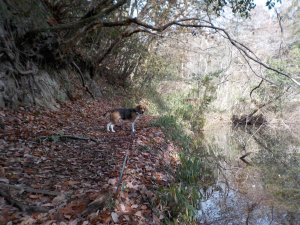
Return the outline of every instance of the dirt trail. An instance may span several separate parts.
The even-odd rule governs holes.
[[[107,121],[100,116],[108,110],[118,106],[106,101],[79,101],[63,105],[59,111],[53,111],[29,108],[30,109],[21,108],[17,111],[5,110],[0,111],[0,115],[4,122],[5,129],[0,129],[0,224],[5,224],[9,222],[20,224],[141,224],[160,224],[163,217],[161,203],[156,194],[158,188],[167,184],[173,180],[172,176],[164,171],[172,171],[175,162],[172,157],[176,153],[172,144],[166,140],[162,131],[158,128],[149,126],[152,117],[144,115],[138,122],[136,135],[131,135],[130,124],[125,124],[124,128],[116,126],[116,133],[108,133],[105,126]]]

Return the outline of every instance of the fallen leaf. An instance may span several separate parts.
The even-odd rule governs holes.
[[[79,221],[77,220],[79,219],[75,219],[75,220],[69,222],[69,225],[77,225]]]
[[[116,223],[120,222],[119,221],[119,217],[117,213],[113,212],[111,214],[112,220]]]
[[[25,217],[20,224],[21,225],[32,225],[36,224],[36,220],[31,217],[27,216],[29,217]]]
[[[44,222],[43,225],[51,225],[55,224],[56,220],[51,220]]]
[[[0,177],[0,182],[2,182],[8,184],[9,184],[9,180],[5,178]]]
[[[33,195],[29,195],[29,198],[33,199],[37,199],[41,197],[38,195],[31,194]]]
[[[69,220],[70,218],[71,220],[71,215],[69,215],[65,214],[64,217]]]
[[[66,202],[66,198],[65,195],[58,195],[60,196],[56,196],[52,201],[52,204],[58,206],[56,205],[60,205]]]
[[[135,204],[130,207],[133,209],[135,209],[139,207],[139,205]]]
[[[142,214],[142,212],[141,211],[137,211],[134,215],[138,216],[139,217],[143,217]]]
[[[125,211],[125,209],[126,209],[124,204],[122,203],[121,202],[120,207],[121,211]]]
[[[78,181],[70,180],[68,181],[64,184],[71,186],[81,183]]]
[[[146,210],[148,207],[146,205],[142,205],[141,208],[141,209]]]
[[[108,180],[108,184],[115,186],[114,185],[116,184],[117,180],[117,178],[112,178]]]

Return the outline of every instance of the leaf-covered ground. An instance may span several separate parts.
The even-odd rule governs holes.
[[[0,130],[0,224],[124,224],[161,224],[164,209],[157,194],[159,188],[172,182],[172,172],[176,163],[174,158],[176,151],[171,142],[168,142],[160,128],[150,126],[151,117],[146,115],[137,122],[137,134],[131,135],[130,124],[125,123],[123,127],[115,127],[116,133],[107,133],[106,128],[107,119],[100,116],[105,112],[115,107],[119,107],[118,101],[91,100],[65,103],[58,111],[33,108],[20,108],[16,111],[8,110],[1,110],[2,126]]]

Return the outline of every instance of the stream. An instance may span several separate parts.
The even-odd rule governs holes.
[[[209,155],[207,159],[214,169],[213,170],[215,181],[213,185],[201,190],[202,196],[199,213],[199,224],[226,225],[242,224],[265,225],[290,224],[295,225],[300,224],[300,136],[286,129],[284,130],[273,129],[270,127],[233,128],[228,125],[220,125],[211,128],[204,132],[205,147],[208,151]],[[243,161],[239,158],[244,156]]]

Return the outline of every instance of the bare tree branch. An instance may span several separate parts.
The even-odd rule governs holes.
[[[94,100],[95,98],[95,97],[91,91],[90,90],[84,79],[84,77],[80,69],[74,61],[73,60],[71,64],[76,68],[79,73],[81,80],[82,85],[85,89],[90,95]]]
[[[211,24],[212,25],[199,24],[201,25],[195,24],[189,24],[175,23],[176,25],[186,27],[191,27],[208,28],[218,30],[223,32],[226,36],[230,43],[238,49],[242,51],[246,57],[262,66],[267,69],[275,72],[288,78],[292,81],[299,86],[300,86],[300,82],[291,77],[291,75],[284,73],[276,69],[271,67],[263,62],[255,56],[256,57],[251,56],[252,52],[251,50],[242,44],[232,38],[226,30],[222,28],[218,27],[215,26]],[[249,51],[250,53],[250,54],[248,53]]]
[[[174,25],[183,27],[204,28],[212,29],[218,31],[222,32],[232,45],[242,52],[247,58],[262,66],[267,69],[277,73],[286,77],[299,86],[300,86],[300,82],[299,82],[290,75],[272,67],[266,64],[259,59],[252,50],[243,44],[236,40],[232,38],[230,34],[223,28],[215,26],[210,22],[202,19],[196,18],[188,18],[172,21],[164,25],[160,26],[155,26],[141,21],[136,18],[127,18],[126,20],[113,22],[101,22],[101,26],[105,27],[126,26],[131,24],[135,24],[143,27],[150,30],[137,30],[130,34],[141,32],[146,32],[151,33],[151,31],[162,32],[168,28]],[[202,24],[187,24],[182,22],[202,22]]]
[[[116,21],[112,22],[108,21],[103,21],[104,17],[124,5],[128,1],[124,0],[120,0],[120,1],[113,5],[103,10],[99,13],[93,16],[76,21],[66,24],[62,24],[52,27],[44,28],[35,30],[30,33],[49,31],[59,31],[69,29],[77,29],[87,25],[90,27],[94,27],[95,25],[99,27],[111,27],[128,26],[134,24],[147,29],[137,29],[133,32],[131,32],[129,36],[135,33],[141,32],[145,32],[152,33],[151,31],[162,32],[168,28],[174,25],[183,27],[204,28],[212,29],[220,32],[229,40],[232,45],[238,49],[249,59],[269,70],[270,70],[286,77],[299,86],[300,86],[300,82],[298,81],[289,74],[285,73],[266,64],[259,59],[252,50],[243,44],[232,38],[230,34],[223,28],[215,26],[211,22],[204,20],[200,18],[187,18],[171,21],[161,26],[156,26],[149,23],[146,23],[136,18],[128,18],[121,21]],[[117,39],[110,47],[105,55],[109,54],[113,47],[119,43]],[[186,23],[188,22],[197,22],[196,24]],[[124,37],[129,37],[125,35]]]
[[[252,93],[257,89],[260,87],[264,80],[265,79],[262,79],[259,84],[252,89],[250,93],[250,97],[252,100]]]
[[[94,22],[98,20],[102,20],[104,16],[105,16],[111,13],[122,6],[128,1],[126,0],[121,0],[115,4],[103,10],[97,14],[93,16],[89,17],[76,21],[65,24],[60,24],[52,27],[48,27],[34,30],[31,31],[27,34],[31,34],[38,33],[48,31],[60,31],[70,29],[77,29],[82,27],[86,25]]]

